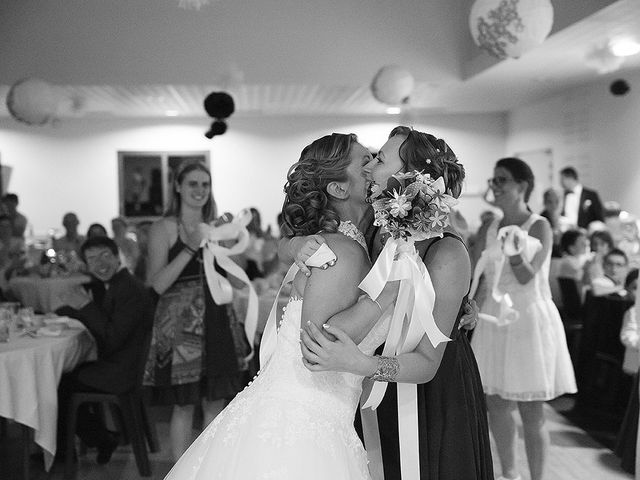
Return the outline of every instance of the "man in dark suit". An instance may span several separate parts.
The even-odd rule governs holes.
[[[151,331],[156,300],[154,294],[120,264],[118,248],[112,239],[105,237],[94,237],[84,242],[81,248],[81,254],[87,265],[89,272],[96,281],[104,286],[104,295],[94,300],[81,286],[67,293],[62,301],[65,305],[57,310],[58,314],[76,318],[84,324],[96,340],[98,353],[96,361],[84,363],[62,377],[58,391],[59,398],[58,451],[64,452],[66,412],[71,394],[75,392],[102,392],[119,394],[132,390],[140,381],[139,366],[145,361],[146,349]],[[98,448],[97,463],[102,464],[107,463],[118,444],[117,436],[106,429],[102,417],[93,405],[85,404],[79,408],[76,433],[86,445]]]
[[[604,221],[603,208],[598,194],[595,190],[587,189],[580,184],[577,171],[572,167],[566,167],[560,171],[560,181],[564,191],[564,204],[562,214],[566,218],[568,223],[575,226],[586,229],[591,222],[596,221]]]

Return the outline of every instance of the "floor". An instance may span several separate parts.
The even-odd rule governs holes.
[[[551,439],[551,446],[549,452],[547,480],[590,480],[604,480],[630,479],[634,477],[622,471],[619,466],[619,459],[609,450],[550,406],[546,406],[547,416]],[[80,457],[75,478],[85,480],[126,480],[139,478],[132,452],[129,446],[120,446],[116,451],[110,463],[99,467],[95,462],[95,452],[90,450],[87,454]],[[152,466],[152,480],[162,480],[171,467],[170,456],[168,450],[168,411],[164,409],[153,409],[152,414],[156,417],[161,447],[161,451],[150,455]],[[22,479],[19,466],[17,441],[18,435],[16,428],[9,428],[8,437],[0,442],[0,480],[15,480]],[[48,474],[43,471],[41,464],[34,458],[31,462],[31,471],[30,480],[63,480],[62,465],[56,464]],[[518,461],[523,480],[530,480],[527,469],[521,428],[519,428]],[[500,471],[496,456],[494,453],[494,465],[497,476]]]

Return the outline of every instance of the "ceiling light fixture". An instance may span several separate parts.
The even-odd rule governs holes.
[[[585,63],[588,67],[593,68],[600,74],[606,74],[618,70],[624,62],[624,58],[620,57],[614,55],[609,45],[605,44],[603,45],[594,45],[586,54],[584,58]]]
[[[165,113],[166,116],[171,117],[175,117],[179,116],[179,112],[176,110],[166,110]]]
[[[615,56],[619,57],[623,57],[630,56],[640,53],[640,44],[634,40],[629,38],[625,38],[616,40],[610,42],[609,46],[611,51]]]
[[[401,113],[401,108],[399,107],[390,107],[386,109],[386,113],[390,115],[396,115]]]
[[[180,7],[186,10],[191,9],[200,10],[201,7],[209,4],[211,2],[208,0],[179,0],[179,7]]]

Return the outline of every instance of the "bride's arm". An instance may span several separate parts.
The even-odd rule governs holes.
[[[322,329],[338,338],[335,342],[328,340],[311,324],[301,335],[303,342],[301,346],[307,368],[314,371],[344,371],[365,376],[374,376],[382,361],[396,373],[386,381],[409,383],[423,383],[431,381],[438,369],[447,344],[442,343],[435,349],[425,335],[414,351],[396,356],[386,360],[363,354],[352,341],[330,322],[328,328]],[[470,264],[467,253],[459,240],[445,239],[436,244],[430,251],[426,262],[436,293],[436,299],[433,312],[438,328],[449,337],[456,320],[461,300],[467,292],[470,279]]]
[[[335,235],[329,234],[326,238],[328,245],[335,253],[343,258],[342,262],[337,263],[335,267],[315,272],[313,276],[307,278],[300,276],[294,280],[294,289],[303,292],[302,317],[303,324],[319,326],[327,322],[332,316],[356,303],[359,294],[358,285],[367,272],[369,265],[366,254],[358,244],[340,234]],[[304,286],[300,288],[300,282],[304,282]]]

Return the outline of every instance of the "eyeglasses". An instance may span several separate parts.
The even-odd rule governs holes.
[[[487,181],[490,187],[491,186],[501,187],[507,183],[512,180],[512,179],[502,176],[497,176],[495,177],[489,178]]]

